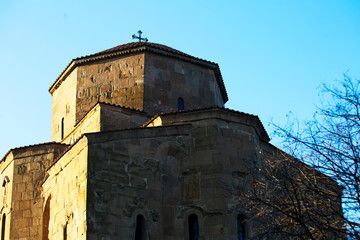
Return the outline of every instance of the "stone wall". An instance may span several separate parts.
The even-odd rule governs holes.
[[[10,224],[8,224],[12,221],[12,217],[13,218],[11,209],[15,206],[12,202],[13,196],[14,183],[13,179],[14,171],[14,160],[13,162],[14,157],[13,152],[10,152],[0,164],[1,174],[1,185],[0,196],[1,222],[5,221],[5,239],[9,239],[10,235]],[[0,231],[3,231],[2,228]],[[5,220],[4,218],[5,215]]]
[[[115,130],[138,127],[145,123],[148,118],[146,114],[143,112],[132,109],[129,109],[104,103],[98,103],[82,118],[74,128],[62,141],[63,143],[72,144],[78,140],[83,134],[88,133]]]
[[[163,225],[165,220],[162,216],[167,207],[163,202],[182,199],[180,183],[176,181],[177,177],[171,175],[171,165],[178,164],[186,154],[177,153],[177,139],[189,133],[189,129],[187,125],[174,128],[164,132],[153,129],[140,129],[126,130],[108,133],[92,134],[86,135],[89,140],[89,169],[88,214],[88,238],[93,239],[103,238],[108,239],[134,239],[136,220],[137,215],[140,214],[144,216],[148,230],[146,234],[153,239],[168,239],[163,237]],[[173,173],[177,175],[179,171],[178,166]],[[172,135],[176,133],[178,137]]]
[[[166,57],[148,52],[145,57],[145,70],[144,111],[151,115],[155,115],[156,113],[173,111],[178,109],[178,99],[179,97],[183,98],[185,109],[190,109],[214,106],[224,106],[224,101],[220,92],[213,69],[197,65],[174,58]]]
[[[118,107],[100,103],[101,109],[101,131],[107,131],[123,129],[134,128],[142,126],[148,119],[148,117],[146,113],[135,110]]]
[[[148,239],[170,240],[188,239],[188,217],[194,212],[199,218],[200,235],[205,239],[234,239],[236,235],[236,220],[239,214],[245,213],[237,196],[232,195],[232,190],[228,188],[235,182],[239,186],[246,190],[248,183],[246,176],[246,162],[258,159],[256,152],[258,137],[252,127],[225,121],[220,121],[219,116],[202,120],[198,115],[198,121],[189,124],[128,130],[97,134],[87,134],[89,145],[89,167],[88,216],[88,236],[95,239],[103,237],[105,239],[133,239],[135,235],[136,223],[136,217],[140,214],[144,216],[146,223]]]
[[[75,70],[69,75],[57,90],[53,93],[52,98],[53,96],[52,103],[52,135],[51,140],[57,142],[61,142],[62,138],[61,137],[62,120],[64,117],[64,137],[66,137],[73,129],[75,125],[76,115],[77,110],[76,107],[76,90],[77,84],[78,72]]]
[[[88,112],[74,127],[72,131],[68,133],[68,134],[62,141],[63,143],[72,144],[80,138],[84,133],[97,132],[101,131],[101,112],[100,107],[101,106],[97,105]]]
[[[10,214],[7,218],[7,230],[8,230],[10,219],[11,219],[10,231],[7,232],[9,239],[41,239],[42,229],[42,208],[43,200],[41,196],[41,183],[44,179],[46,169],[54,160],[67,146],[65,145],[49,143],[35,146],[21,148],[13,150],[8,156],[5,161],[0,164],[2,181],[3,183],[5,176],[10,179],[9,186],[10,188],[5,188],[10,192],[9,196],[5,195],[8,199],[3,206],[3,213]],[[11,201],[11,211],[9,211],[9,201]]]
[[[46,209],[49,209],[49,222],[45,222],[44,226],[50,226],[43,232],[48,232],[49,236],[49,239],[64,239],[64,235],[66,235],[68,239],[86,239],[86,209],[87,187],[87,143],[86,138],[82,138],[65,153],[48,171],[49,176],[43,184],[43,193],[44,201],[41,205],[45,216]],[[49,208],[46,207],[48,203]]]
[[[78,123],[97,102],[105,102],[146,112],[150,116],[162,112],[174,111],[178,109],[178,97],[183,99],[185,109],[225,105],[217,82],[214,68],[202,66],[174,58],[164,56],[149,52],[144,52],[95,62],[77,66],[53,93],[52,141],[61,141],[62,125],[64,125],[64,137],[68,139],[63,142],[69,142],[69,135]],[[61,123],[64,117],[64,124]]]
[[[79,121],[90,108],[94,106],[96,102],[100,101],[136,109],[143,110],[144,66],[144,54],[138,54],[136,55],[130,55],[123,57],[101,61],[78,67],[78,84],[76,90],[76,121]]]

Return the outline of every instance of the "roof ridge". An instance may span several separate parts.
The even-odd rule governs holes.
[[[148,114],[144,111],[133,108],[122,106],[105,102],[103,101],[98,101],[94,103],[87,112],[85,112],[83,116],[75,123],[74,127],[77,127],[81,121],[83,121],[87,116],[98,104],[102,104],[119,108],[125,109],[131,111],[137,112],[139,113]]]
[[[105,53],[109,53],[124,49],[128,49],[135,48],[143,46],[152,47],[158,48],[163,50],[173,52],[178,54],[185,55],[190,57],[194,57],[193,56],[178,50],[167,46],[162,44],[149,42],[129,42],[131,43],[122,44],[112,48],[98,52],[89,56],[99,55]]]
[[[160,116],[164,116],[169,115],[181,113],[188,113],[200,111],[216,109],[223,110],[234,113],[239,114],[241,114],[250,117],[255,118],[259,121],[260,125],[266,136],[270,141],[270,137],[268,135],[267,131],[266,131],[262,122],[258,115],[251,114],[235,110],[215,105],[216,106],[211,106],[200,108],[200,107],[187,110],[179,110],[175,111],[165,112],[158,113],[155,115],[145,123],[141,126],[144,127],[145,127],[151,122],[155,119]]]
[[[95,57],[107,54],[110,54],[118,51],[125,50],[130,50],[139,47],[144,46],[148,46],[156,48],[176,54],[193,58],[211,63],[216,64],[216,63],[192,56],[183,52],[167,46],[162,44],[147,42],[131,42],[129,43],[121,44],[115,47],[104,50],[96,53],[83,56],[75,58],[73,58],[70,62],[60,74],[59,76],[51,86],[49,89],[50,92],[50,90],[66,71],[75,61],[82,60],[88,58]]]
[[[141,113],[148,114],[145,111],[130,107],[123,106],[116,104],[109,103],[104,101],[97,101],[97,102],[92,108],[97,104],[97,103],[106,105],[111,106],[112,106],[125,109],[138,112]]]
[[[128,131],[142,129],[146,129],[148,128],[139,127],[135,127],[120,129],[111,130],[98,132],[93,132],[85,133],[81,134],[79,138],[73,143],[71,144],[67,144],[67,148],[62,152],[46,170],[47,171],[54,165],[70,150],[83,138],[87,136],[88,135],[105,134],[117,132]],[[161,127],[172,127],[170,126],[158,126]],[[177,124],[180,125],[188,125],[186,124]]]
[[[148,122],[149,122],[159,116],[170,115],[172,114],[183,113],[193,112],[206,110],[215,109],[215,108],[233,112],[236,113],[247,115],[253,117],[258,117],[257,115],[251,114],[244,112],[231,109],[219,106],[213,105],[214,106],[202,107],[194,108],[186,110],[178,110],[166,112],[162,112],[158,113],[151,118]],[[147,123],[143,124],[146,125]]]
[[[41,146],[46,145],[50,145],[54,144],[59,145],[69,146],[71,145],[59,142],[52,141],[50,142],[41,143],[28,145],[12,148],[9,150],[8,151],[1,160],[0,162],[3,162],[8,154],[13,151],[18,150],[24,149],[27,148]]]

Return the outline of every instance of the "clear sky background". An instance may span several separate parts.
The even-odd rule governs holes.
[[[0,155],[1,159],[10,148],[51,141],[51,128],[52,100],[48,89],[72,59],[91,54],[125,43],[132,42],[131,35],[141,29],[150,42],[160,43],[194,56],[218,63],[230,98],[225,107],[258,115],[270,135],[272,130],[267,124],[271,121],[283,125],[290,110],[301,121],[311,118],[319,101],[318,88],[321,83],[334,83],[336,79],[342,79],[344,72],[354,78],[360,79],[360,1],[356,0],[291,0],[282,0],[190,1],[112,1],[108,0],[96,1],[40,1],[36,0],[28,1],[0,0]]]

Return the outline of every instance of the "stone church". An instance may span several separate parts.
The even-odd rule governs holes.
[[[269,137],[257,116],[224,108],[228,97],[219,67],[216,63],[194,57],[164,45],[141,41],[121,45],[95,54],[73,59],[48,90],[52,96],[52,142],[10,149],[0,162],[1,178],[1,240],[8,239],[69,239],[186,240],[245,239],[253,235],[254,226],[244,222],[245,212],[235,195],[230,193],[223,185],[236,183],[245,190],[249,184],[246,178],[246,162],[261,162],[261,149],[273,152],[275,148],[269,142]]]

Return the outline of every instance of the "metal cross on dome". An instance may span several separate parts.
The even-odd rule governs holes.
[[[139,39],[139,42],[143,41],[148,42],[148,39],[146,38],[142,38],[141,36],[142,32],[140,29],[138,32],[139,36],[137,36],[134,34],[132,35],[132,39]]]

